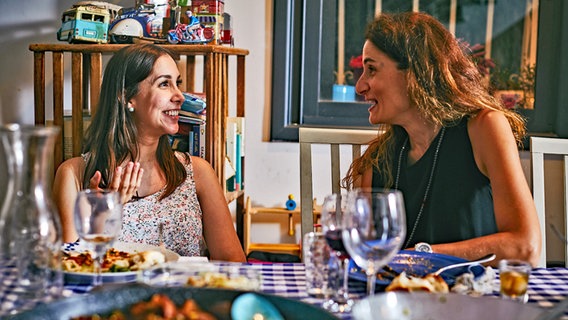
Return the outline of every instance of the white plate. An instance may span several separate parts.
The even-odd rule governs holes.
[[[213,287],[238,290],[254,291],[260,289],[262,278],[260,272],[249,265],[243,265],[240,263],[229,263],[217,265],[206,262],[179,262],[168,263],[157,265],[142,271],[139,280],[151,286],[170,287],[188,286],[188,279],[191,278],[198,282],[197,286]]]
[[[420,292],[388,292],[375,295],[360,301],[354,306],[352,314],[355,320],[370,320],[374,319],[389,320],[447,319],[466,320],[494,319],[507,320],[534,320],[544,311],[540,308],[494,297],[472,297],[455,293],[443,294],[436,294]]]
[[[132,253],[147,251],[161,251],[161,247],[140,243],[136,243],[114,242],[112,247],[120,251]],[[102,279],[103,283],[132,282],[136,281],[139,271],[130,271],[128,272],[124,272],[102,273]],[[93,273],[64,272],[64,279],[66,284],[90,284],[93,280]],[[63,251],[70,252],[85,252],[88,248],[83,242],[67,243],[63,247]],[[178,261],[180,257],[176,252],[166,249],[164,251],[166,262],[171,262]]]

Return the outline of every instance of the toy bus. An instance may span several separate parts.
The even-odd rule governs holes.
[[[57,34],[57,39],[60,41],[66,41],[70,43],[88,42],[107,43],[107,37],[110,18],[109,11],[100,7],[88,5],[87,6],[79,5],[71,8],[65,11],[62,16],[62,25]]]

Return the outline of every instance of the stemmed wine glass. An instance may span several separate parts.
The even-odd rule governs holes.
[[[355,300],[350,298],[348,288],[349,268],[348,268],[350,257],[343,244],[342,233],[344,225],[344,213],[347,209],[347,195],[335,193],[325,197],[321,210],[321,224],[323,232],[328,244],[339,261],[339,274],[341,278],[341,286],[334,297],[324,303],[324,308],[336,312],[350,312]]]
[[[376,273],[394,257],[402,246],[406,233],[405,210],[402,193],[397,190],[355,189],[349,193],[349,208],[344,217],[345,226],[342,235],[345,248],[357,265],[366,271],[367,279],[367,295],[373,295],[375,290]]]
[[[94,259],[95,274],[93,282],[93,286],[98,286],[102,284],[102,264],[108,247],[120,233],[122,221],[122,206],[119,193],[115,191],[105,190],[95,190],[87,189],[79,192],[76,199],[74,211],[74,218],[75,226],[80,238],[93,248],[95,256]]]

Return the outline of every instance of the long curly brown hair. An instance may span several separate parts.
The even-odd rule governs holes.
[[[517,143],[521,145],[526,131],[525,120],[515,112],[504,108],[499,101],[490,94],[478,69],[463,45],[437,20],[428,14],[416,12],[405,12],[403,13],[384,13],[379,15],[367,27],[365,38],[397,63],[398,70],[407,70],[407,90],[409,98],[426,120],[439,125],[446,126],[451,125],[468,116],[473,117],[485,108],[503,112],[510,124]],[[389,165],[394,143],[393,127],[387,124],[382,124],[379,129],[385,132],[372,142],[362,157],[354,160],[342,182],[344,188],[350,189],[366,170],[375,166],[387,179],[387,187],[392,186],[392,171]]]

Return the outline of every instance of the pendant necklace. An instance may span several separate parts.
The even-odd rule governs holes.
[[[410,234],[404,247],[407,248],[411,241],[414,235],[416,229],[421,217],[428,197],[436,166],[439,151],[444,135],[445,131],[445,127],[442,127],[439,139],[435,150],[434,157],[430,174],[426,188],[425,192],[419,211],[412,229]],[[402,158],[405,150],[408,143],[408,135],[406,139],[401,148],[400,154],[399,154],[397,170],[395,182],[395,189],[398,189],[398,186],[400,173]]]

